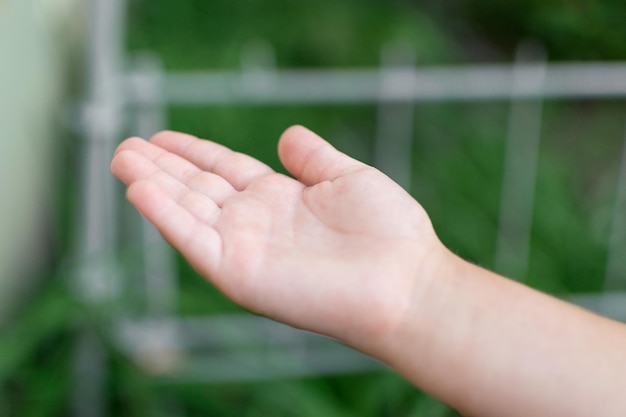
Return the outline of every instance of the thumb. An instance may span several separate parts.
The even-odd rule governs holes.
[[[342,153],[316,134],[304,127],[295,125],[289,128],[282,134],[278,146],[279,158],[286,169],[300,181],[308,186],[313,185],[326,180],[331,181],[350,172],[368,167],[367,165]]]

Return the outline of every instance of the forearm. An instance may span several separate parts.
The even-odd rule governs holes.
[[[595,315],[470,264],[447,252],[432,271],[434,275],[417,299],[414,307],[407,312],[406,320],[396,329],[382,358],[417,385],[470,416],[587,416],[591,415],[622,416],[626,415],[626,331],[622,324]]]

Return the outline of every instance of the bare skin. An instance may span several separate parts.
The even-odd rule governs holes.
[[[148,141],[131,137],[119,146],[111,165],[112,172],[128,186],[128,199],[203,276],[236,302],[256,313],[336,338],[393,366],[413,383],[470,416],[626,416],[626,329],[622,324],[596,316],[467,263],[448,251],[439,241],[424,210],[409,194],[382,173],[341,153],[311,131],[295,125],[282,135],[278,150],[281,161],[294,178],[277,173],[259,161],[212,142],[175,132],[161,132]]]

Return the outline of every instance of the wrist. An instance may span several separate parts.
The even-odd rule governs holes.
[[[382,333],[378,335],[374,351],[365,351],[395,368],[397,359],[406,357],[408,347],[416,358],[421,357],[431,350],[432,341],[441,325],[440,321],[445,318],[447,309],[445,305],[451,302],[451,289],[455,275],[451,270],[460,267],[460,263],[465,262],[449,251],[440,241],[436,240],[426,250],[422,250],[423,256],[420,258],[413,255],[411,261],[404,264],[409,266],[405,271],[394,300],[388,305],[384,315],[388,324]]]
[[[462,352],[468,333],[468,328],[463,319],[466,301],[472,298],[472,291],[473,270],[478,268],[454,254],[438,241],[422,262],[419,268],[413,271],[411,288],[402,315],[397,317],[394,326],[390,331],[377,357],[401,373],[412,382],[426,391],[441,398],[442,389],[448,392],[453,385],[450,381],[441,379],[441,375],[455,375],[456,363],[447,359],[455,359],[458,352]],[[447,368],[443,373],[442,366]]]

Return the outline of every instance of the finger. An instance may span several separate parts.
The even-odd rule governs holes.
[[[209,197],[221,206],[224,201],[236,193],[235,189],[224,179],[214,174],[203,171],[188,161],[157,146],[138,138],[130,138],[121,144],[118,148],[112,164],[112,171],[127,185],[137,180],[149,178],[163,182],[162,186],[167,188],[172,192],[177,193],[187,188],[197,191]]]
[[[326,180],[331,181],[350,172],[368,167],[366,165],[350,157],[339,151],[323,139],[311,131],[301,126],[292,126],[284,132],[280,139],[278,150],[281,161],[287,170],[299,180],[307,185],[313,185]]]
[[[219,213],[219,205],[215,200],[217,199],[212,195],[207,195],[191,188],[170,175],[160,167],[141,154],[130,149],[124,149],[116,154],[114,165],[116,171],[123,172],[120,176],[124,179],[126,184],[130,186],[139,181],[149,181],[159,187],[161,191],[184,207],[198,219],[210,225],[212,224]],[[215,177],[223,181],[220,177]]]
[[[208,277],[216,277],[222,255],[222,239],[218,232],[212,227],[190,210],[190,205],[198,204],[199,200],[190,199],[178,201],[152,181],[141,180],[135,182],[128,188],[127,195],[129,200],[147,220],[154,224],[167,241],[183,254],[190,262],[198,272]],[[206,204],[199,204],[206,210]],[[214,210],[219,211],[215,205]],[[199,196],[196,192],[195,196]]]
[[[210,141],[199,139],[193,136],[181,133],[169,131],[163,131],[151,138],[151,142],[168,151],[176,154],[188,160],[201,169],[219,175],[231,184],[235,189],[240,191],[244,189],[253,181],[258,178],[274,172],[271,168],[258,160],[247,155],[233,151],[226,147]]]

